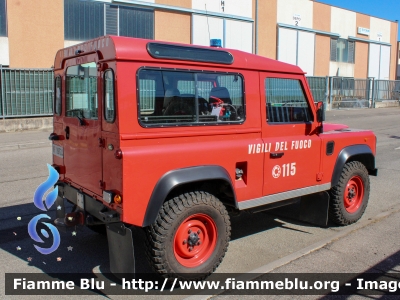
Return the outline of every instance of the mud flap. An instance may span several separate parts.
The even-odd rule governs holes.
[[[65,204],[64,197],[60,197],[60,195],[59,195],[56,200],[55,204],[54,205],[56,209],[56,218],[54,221],[54,223],[59,231],[64,232],[66,232],[66,226],[64,221],[65,215]]]
[[[135,267],[134,252],[132,232],[131,229],[125,227],[123,223],[113,223],[106,225],[107,229],[107,234],[109,251],[110,267],[110,271],[114,274],[135,274]]]
[[[298,200],[293,205],[289,200],[288,205],[274,209],[273,214],[283,217],[308,223],[316,226],[323,227],[327,227],[328,219],[329,199],[329,195],[327,191],[317,193],[300,197],[292,200]]]
[[[330,198],[328,192],[324,191],[325,192],[321,192],[301,197],[300,205],[299,220],[304,222],[323,227],[327,227],[328,221],[329,199]]]

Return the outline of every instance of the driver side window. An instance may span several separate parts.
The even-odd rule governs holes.
[[[304,123],[313,121],[313,117],[310,108],[299,80],[294,79],[274,78],[267,78],[265,81],[266,105],[267,109],[267,123]]]

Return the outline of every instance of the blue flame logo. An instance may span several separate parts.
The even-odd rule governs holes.
[[[49,175],[46,181],[39,185],[35,192],[33,202],[36,207],[43,211],[48,211],[57,199],[58,191],[58,186],[48,193],[44,201],[43,202],[43,198],[46,192],[53,187],[58,180],[59,176],[57,171],[51,166],[47,164]],[[53,237],[53,245],[49,248],[44,248],[34,245],[38,252],[46,255],[51,253],[58,249],[60,242],[60,235],[56,227],[50,223],[42,222],[50,231]],[[38,234],[36,229],[39,221],[41,218],[52,219],[46,214],[41,214],[32,218],[28,225],[28,232],[31,238],[35,241],[39,243],[45,243],[42,239]],[[45,229],[41,229],[41,233],[46,239],[49,238],[49,233]]]

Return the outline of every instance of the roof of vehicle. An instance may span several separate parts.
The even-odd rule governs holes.
[[[67,48],[61,49],[57,52],[54,65],[55,69],[63,69],[63,63],[66,59],[85,55],[86,54],[97,52],[101,60],[119,60],[153,62],[159,61],[165,63],[188,65],[214,66],[220,66],[224,68],[257,70],[273,72],[303,74],[305,73],[297,66],[285,63],[264,57],[241,51],[232,49],[199,46],[151,40],[117,36],[104,36],[81,43]],[[222,51],[229,52],[233,57],[233,64],[224,64],[186,60],[182,60],[155,58],[150,55],[147,49],[148,43],[158,43],[168,45],[172,45],[190,47],[200,49],[211,49],[217,51]]]

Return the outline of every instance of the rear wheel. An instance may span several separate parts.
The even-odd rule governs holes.
[[[151,265],[156,272],[167,278],[175,278],[193,280],[202,280],[214,271],[221,262],[227,249],[230,237],[230,222],[228,214],[223,204],[214,196],[201,190],[180,195],[164,203],[160,211],[154,224],[146,228],[147,242],[147,255]]]
[[[357,161],[353,161],[345,164],[342,171],[338,184],[331,189],[330,194],[331,197],[329,211],[329,219],[339,225],[349,225],[359,220],[366,209],[369,197],[370,185],[368,171],[362,163]]]

